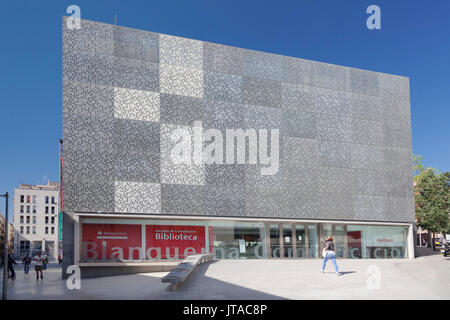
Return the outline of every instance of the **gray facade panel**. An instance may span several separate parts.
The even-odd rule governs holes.
[[[233,47],[83,20],[81,30],[68,30],[63,19],[63,67],[64,211],[75,211],[214,216],[231,216],[413,222],[414,218],[412,180],[409,82],[407,78]],[[202,121],[203,128],[219,129],[223,136],[225,145],[226,129],[278,129],[280,134],[280,166],[276,175],[262,176],[260,165],[198,164],[176,164],[170,156],[176,141],[171,141],[171,134],[180,128],[192,134],[194,121]],[[143,196],[134,203],[133,193]]]

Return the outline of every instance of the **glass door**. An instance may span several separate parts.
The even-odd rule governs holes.
[[[270,224],[269,228],[270,238],[270,243],[269,247],[270,251],[270,257],[275,258],[280,258],[280,225],[276,224]]]
[[[346,226],[344,225],[335,225],[335,236],[336,256],[339,258],[346,258],[345,254],[346,252]]]
[[[299,258],[305,258],[306,256],[306,236],[305,225],[301,224],[296,224],[295,227],[296,235],[295,233],[296,239],[295,238],[296,248],[296,257]]]
[[[312,258],[317,258],[319,257],[318,252],[319,241],[318,236],[318,228],[316,224],[309,224],[307,228],[308,232],[308,245],[309,257]]]
[[[289,224],[285,224],[287,225],[283,225],[283,245],[284,257],[287,258],[293,258],[293,247],[292,228],[293,226]]]

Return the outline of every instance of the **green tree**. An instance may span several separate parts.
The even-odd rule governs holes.
[[[415,198],[415,209],[417,222],[418,226],[430,232],[447,234],[450,230],[450,176],[450,172],[446,172],[437,174],[435,169],[430,168],[422,170],[415,178],[415,184],[414,188]],[[433,248],[436,246],[432,243]],[[431,237],[429,237],[429,241],[431,241]]]

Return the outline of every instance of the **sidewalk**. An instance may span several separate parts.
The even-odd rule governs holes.
[[[67,290],[65,280],[61,280],[61,270],[57,268],[46,269],[43,281],[35,279],[34,270],[26,276],[18,264],[16,280],[9,280],[9,299],[187,299],[339,299],[450,299],[450,258],[444,258],[439,255],[431,255],[409,260],[338,260],[339,269],[343,274],[339,277],[335,275],[330,261],[324,274],[320,273],[321,260],[222,260],[199,266],[187,281],[177,292],[167,291],[168,285],[161,283],[161,277],[168,273],[164,272],[84,279],[81,280],[81,290]],[[380,289],[368,289],[367,282],[371,274],[367,273],[370,266],[375,266],[380,273]]]

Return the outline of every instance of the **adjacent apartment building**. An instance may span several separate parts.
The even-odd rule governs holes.
[[[2,214],[0,211],[0,257],[4,257],[3,256],[5,240],[8,239],[9,248],[11,249],[13,248],[14,236],[14,229],[13,225],[9,222],[8,231],[9,237],[6,236],[6,222],[5,218]]]
[[[85,20],[76,29],[70,20],[63,18],[63,181],[64,217],[63,240],[65,265],[79,264],[83,271],[107,272],[108,266],[132,269],[132,262],[149,263],[162,260],[181,259],[192,253],[211,252],[218,259],[319,259],[326,236],[335,237],[338,257],[353,259],[392,258],[414,258],[414,218],[409,79],[405,77],[335,65]]]
[[[33,256],[39,251],[45,252],[51,261],[57,259],[59,252],[58,236],[59,190],[59,183],[50,182],[46,185],[38,185],[20,184],[19,188],[15,188],[13,201],[14,217],[14,227],[15,233],[14,237],[15,257],[24,257],[27,253]]]

